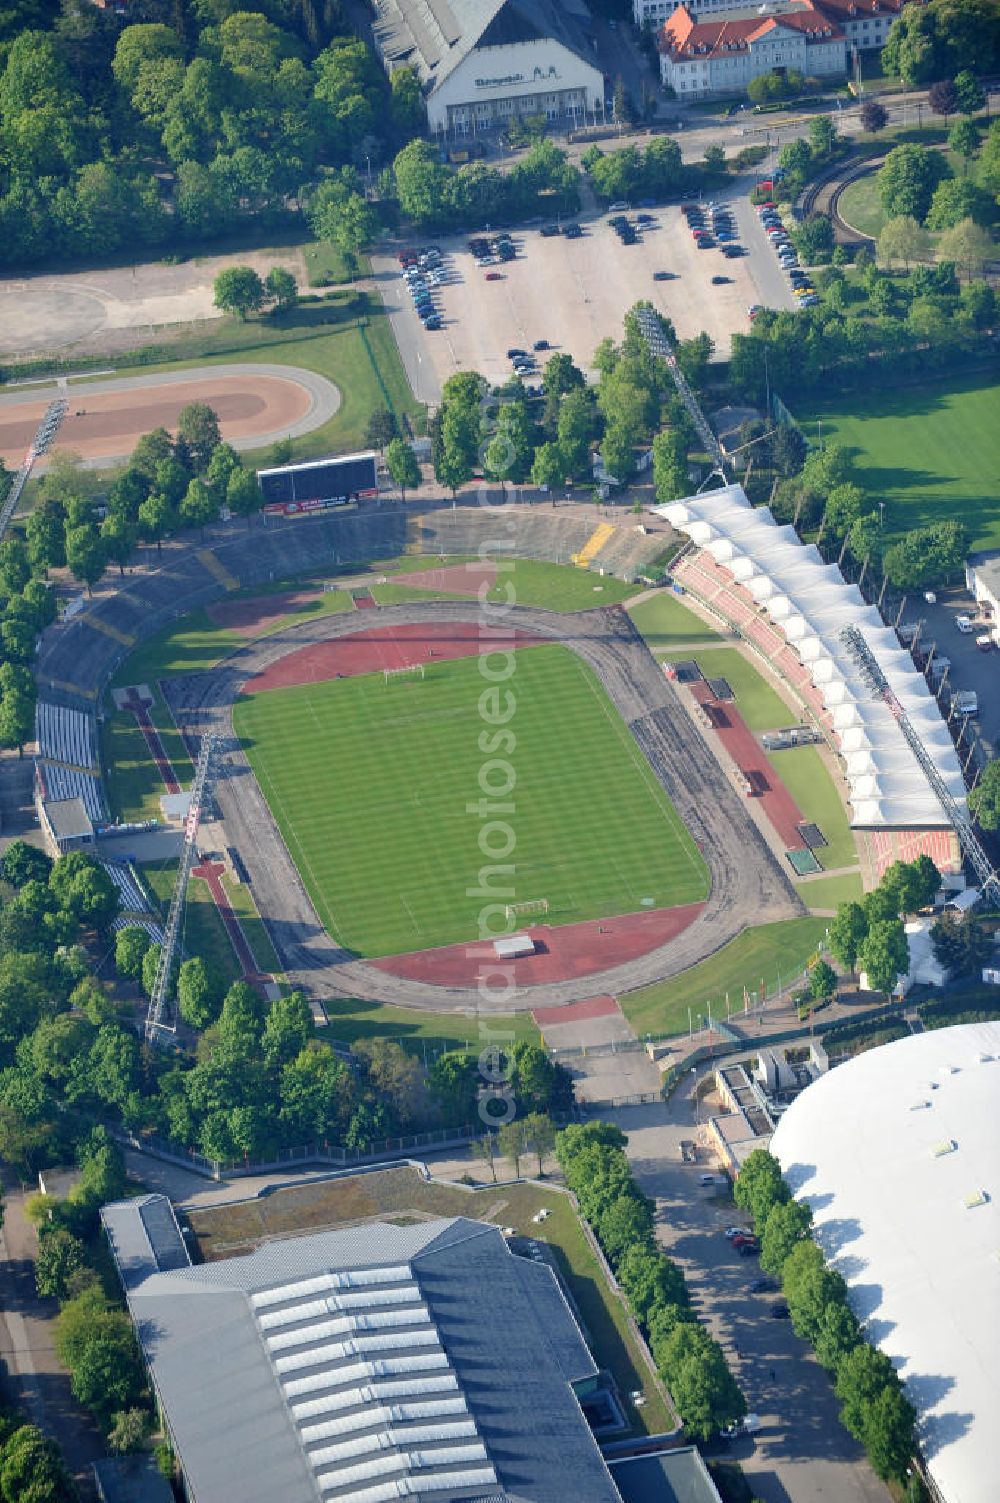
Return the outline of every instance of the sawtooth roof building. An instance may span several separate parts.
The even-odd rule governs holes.
[[[546,1265],[513,1254],[497,1227],[461,1218],[401,1226],[379,1223],[274,1241],[247,1255],[194,1266],[166,1197],[151,1195],[104,1206],[102,1218],[191,1503],[382,1503],[410,1496],[440,1503],[565,1503],[570,1493],[593,1503],[621,1503],[621,1499],[571,1385],[595,1378],[598,1371],[554,1274]]]
[[[770,1146],[795,1197],[812,1206],[816,1240],[848,1285],[851,1303],[869,1338],[891,1359],[917,1412],[919,1443],[940,1503],[993,1503],[998,1494],[996,1440],[1000,1419],[1000,1372],[996,1359],[996,1335],[1000,1325],[1000,1023],[991,1022],[923,1032],[863,1053],[817,1079],[793,1102],[779,1122]]]
[[[413,66],[421,81],[431,130],[463,134],[495,128],[520,115],[543,115],[553,123],[581,123],[604,103],[604,77],[597,63],[590,14],[584,0],[375,0],[374,39],[385,67]]]

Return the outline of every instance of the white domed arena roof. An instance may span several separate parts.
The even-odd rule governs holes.
[[[1000,1106],[1000,1023],[983,1023],[925,1032],[866,1052],[812,1083],[782,1116],[771,1145],[795,1197],[812,1205],[817,1239],[832,1266],[846,1278],[854,1311],[866,1325],[868,1337],[891,1358],[917,1411],[921,1447],[945,1503],[994,1503],[1000,1495],[997,1435],[1000,1430]]]

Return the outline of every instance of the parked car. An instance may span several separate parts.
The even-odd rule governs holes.
[[[582,237],[583,233],[582,227],[576,223],[571,223],[565,227],[563,234],[565,238],[573,239]]]
[[[534,342],[532,347],[534,351],[546,351],[550,349],[550,345],[548,339],[539,339]]]
[[[636,217],[638,224],[651,224],[655,222],[655,216],[650,213],[639,213]]]
[[[612,203],[609,207],[609,213],[627,213],[630,209],[630,203],[626,201],[618,201]]]
[[[738,1225],[734,1225],[726,1228],[723,1235],[730,1240],[746,1234],[747,1228]]]
[[[971,634],[975,629],[973,621],[967,614],[960,614],[955,617],[955,625],[957,630],[963,634]]]
[[[506,355],[508,359],[512,360],[519,357],[525,357],[527,353],[524,349],[513,347],[506,351]]]
[[[674,278],[675,274],[669,271],[663,270],[658,270],[653,273],[653,280],[660,281],[670,280]]]
[[[699,250],[703,249],[714,248],[716,244],[714,238],[708,235],[703,235],[696,243]]]
[[[488,271],[485,275],[485,280],[488,282],[503,280],[503,274],[496,271]]]
[[[730,284],[732,280],[730,277],[716,274],[712,276],[711,281],[712,285],[721,285]]]
[[[756,1241],[752,1242],[745,1241],[735,1245],[738,1253],[742,1257],[755,1256],[759,1254],[760,1248]]]
[[[769,1312],[771,1317],[777,1319],[785,1319],[789,1318],[789,1307],[786,1301],[782,1300],[778,1300],[771,1304]]]
[[[750,305],[747,309],[747,316],[752,321],[762,310],[762,305]]]
[[[723,247],[723,254],[729,259],[739,258],[746,254],[744,247],[738,244],[728,244]]]
[[[561,232],[559,225],[550,223],[542,226],[540,232],[543,237],[551,237],[558,236]]]
[[[766,1276],[753,1279],[747,1286],[747,1291],[751,1293],[757,1293],[774,1292],[778,1287],[777,1281]]]

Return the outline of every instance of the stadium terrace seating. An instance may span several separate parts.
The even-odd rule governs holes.
[[[620,525],[615,527],[612,535],[592,560],[591,567],[608,571],[618,577],[633,581],[648,570],[654,559],[664,551],[666,540],[663,533],[643,534],[633,525]]]
[[[951,830],[903,830],[885,831],[871,830],[867,836],[875,868],[876,875],[879,879],[891,864],[897,860],[911,862],[923,853],[929,855],[941,873],[947,874],[962,871],[962,861],[956,838]]]
[[[46,803],[80,797],[92,822],[96,825],[106,823],[108,818],[100,783],[96,777],[76,768],[62,766],[39,758],[35,763],[36,770]]]
[[[504,556],[504,544],[508,545],[513,555],[569,564],[573,554],[582,550],[594,532],[594,523],[550,509],[525,506],[521,508],[509,508],[500,520],[494,507],[464,507],[429,512],[416,519],[416,535],[412,541],[419,546],[419,552],[430,557],[436,554],[459,555],[477,554],[482,545],[496,540],[496,556]],[[506,529],[510,520],[515,524],[513,532]]]
[[[675,576],[739,626],[744,636],[777,666],[786,643],[808,671],[814,690],[809,702],[815,706],[817,697],[844,755],[855,827],[940,828],[948,823],[945,812],[913,755],[891,766],[879,762],[879,752],[908,748],[897,720],[883,701],[874,697],[863,674],[842,642],[841,633],[847,625],[859,630],[903,709],[927,748],[955,801],[964,802],[966,787],[951,738],[923,678],[873,606],[867,605],[856,586],[848,585],[835,565],[826,565],[814,545],[804,546],[791,527],[778,527],[767,507],[752,508],[738,484],[654,509],[701,550],[681,560]]]
[[[39,699],[36,710],[36,738],[39,754],[44,759],[82,768],[96,769],[98,765],[96,754],[94,727],[91,717],[81,711]]]
[[[127,928],[136,927],[147,933],[154,944],[160,944],[163,939],[163,929],[154,919],[144,917],[140,914],[131,914],[129,915],[120,915],[111,923],[112,932],[117,933]]]
[[[100,863],[118,891],[121,910],[125,912],[138,913],[150,913],[152,909],[131,864],[103,861]]]

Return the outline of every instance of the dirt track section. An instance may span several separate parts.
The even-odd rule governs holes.
[[[486,594],[496,581],[497,575],[496,565],[490,559],[478,564],[468,564],[448,565],[401,575],[398,581],[409,586],[445,594],[462,595],[478,598],[481,590]]]
[[[384,671],[432,664],[435,660],[455,660],[491,651],[497,644],[474,623],[427,622],[378,627],[355,631],[347,638],[315,644],[290,653],[247,681],[243,692],[254,693]],[[503,648],[523,648],[540,644],[538,637],[530,633],[518,631],[503,639]],[[376,609],[373,599],[367,609]]]
[[[75,384],[64,393],[70,409],[59,431],[56,448],[69,450],[92,462],[120,459],[129,455],[141,435],[160,425],[175,432],[180,409],[192,402],[206,402],[217,412],[223,437],[240,449],[259,446],[285,434],[302,434],[332,418],[339,405],[339,393],[332,384],[310,373],[249,366],[220,367],[210,376],[173,373]],[[0,455],[10,466],[19,466],[48,404],[58,392],[50,388],[40,397],[35,390],[0,395]]]
[[[242,751],[232,734],[231,706],[248,678],[269,668],[294,648],[350,637],[359,629],[357,614],[313,618],[246,646],[209,673],[166,681],[164,688],[178,722],[199,734],[211,728],[222,738],[225,750],[216,794],[229,838],[246,863],[254,896],[293,986],[302,986],[319,996],[350,996],[424,1009],[487,1013],[575,1003],[599,993],[615,995],[680,972],[721,947],[746,927],[799,915],[803,908],[702,737],[624,611],[597,609],[569,617],[536,609],[516,608],[503,614],[506,627],[564,643],[594,669],[703,853],[711,873],[712,891],[700,915],[673,939],[642,955],[586,977],[514,988],[513,994],[485,994],[467,985],[442,986],[389,974],[339,948],[323,929]],[[428,602],[380,608],[380,620],[395,633],[403,626],[468,625],[470,606],[461,602]]]
[[[206,613],[215,625],[230,630],[243,637],[252,638],[270,629],[297,609],[315,600],[320,591],[313,589],[282,592],[239,600],[224,600],[206,607]]]
[[[698,903],[684,906],[630,914],[562,926],[536,925],[529,930],[536,947],[536,952],[498,967],[519,987],[540,986],[559,981],[589,977],[636,958],[671,941],[699,916],[706,905]],[[396,976],[447,986],[476,986],[479,975],[490,973],[495,963],[493,944],[462,944],[372,960],[375,968]]]

